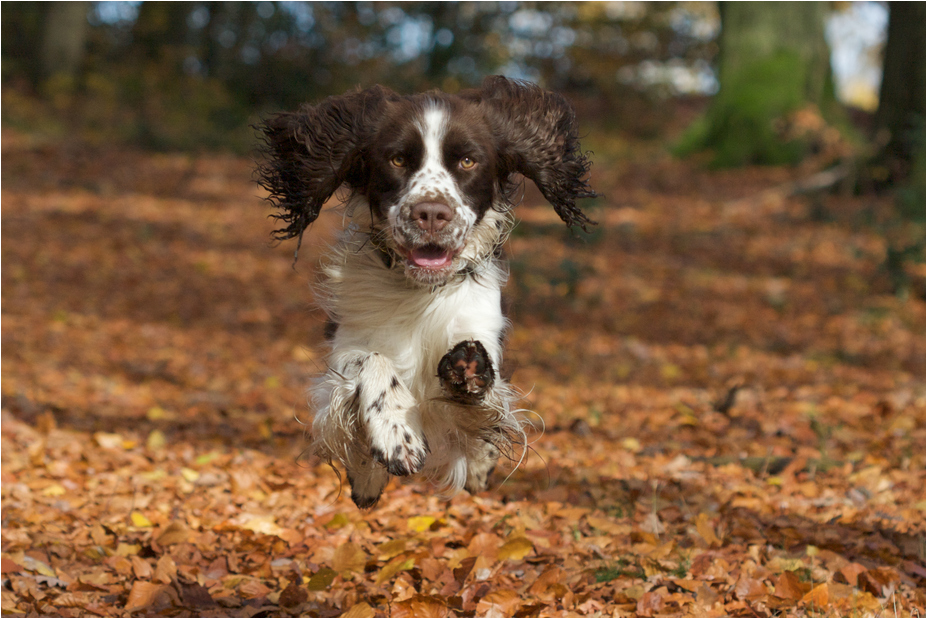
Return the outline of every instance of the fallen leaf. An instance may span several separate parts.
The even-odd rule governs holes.
[[[416,516],[408,519],[408,528],[415,532],[423,532],[427,530],[436,522],[436,518],[429,516]]]
[[[177,521],[173,521],[156,537],[157,543],[163,546],[168,546],[186,542],[189,537],[189,531],[184,523]]]
[[[149,527],[153,526],[152,522],[144,515],[138,511],[133,511],[130,515],[131,523],[136,527]]]
[[[363,572],[366,564],[366,554],[358,544],[351,542],[346,542],[336,549],[332,559],[332,568],[337,572]]]
[[[129,612],[133,612],[145,609],[154,606],[165,606],[171,603],[180,602],[176,595],[170,587],[166,585],[142,581],[136,581],[133,585],[129,593],[125,607],[125,611]]]
[[[322,568],[312,576],[306,586],[309,591],[323,591],[328,589],[337,574],[335,570],[328,568]]]
[[[373,608],[367,602],[359,602],[339,616],[345,618],[372,618],[376,616]]]
[[[505,560],[520,561],[534,550],[532,542],[524,537],[516,537],[505,542],[499,549],[497,557],[501,560]]]
[[[481,598],[477,605],[477,614],[481,616],[488,617],[510,616],[516,607],[521,601],[521,597],[516,591],[508,589],[491,591]]]
[[[165,584],[168,584],[176,578],[177,574],[176,564],[170,555],[165,554],[160,557],[156,565],[154,577],[155,581]]]
[[[806,594],[801,598],[801,603],[807,605],[817,608],[822,609],[828,605],[829,599],[828,583],[823,583],[813,587],[807,594]]]
[[[696,519],[696,527],[697,531],[704,541],[710,546],[720,547],[722,543],[715,533],[714,529],[710,522],[710,516],[703,512],[698,515]]]

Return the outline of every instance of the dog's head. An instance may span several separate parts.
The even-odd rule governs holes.
[[[381,246],[404,264],[407,276],[426,285],[441,284],[475,258],[467,247],[480,225],[488,226],[487,213],[507,211],[515,173],[532,180],[566,223],[583,227],[591,222],[576,205],[576,199],[596,196],[585,180],[590,165],[579,147],[573,110],[563,97],[530,84],[499,77],[486,78],[481,88],[452,95],[436,92],[402,97],[380,86],[326,99],[319,104],[272,117],[262,126],[269,156],[259,170],[260,179],[285,226],[275,232],[276,239],[298,238],[317,217],[323,205],[341,185],[347,185],[354,194],[364,197],[369,205],[373,232]]]

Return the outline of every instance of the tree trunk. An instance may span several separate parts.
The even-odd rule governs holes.
[[[720,6],[722,25],[720,38],[719,89],[705,117],[690,129],[679,150],[684,153],[706,150],[714,151],[714,164],[721,166],[797,163],[807,152],[807,146],[802,140],[782,134],[778,126],[793,112],[809,105],[824,108],[834,101],[828,48],[824,36],[824,20],[828,5],[816,2],[721,2]]]
[[[925,114],[925,34],[925,4],[921,2],[891,2],[879,105],[875,120],[876,130],[887,132],[885,154],[890,157],[911,161],[913,154],[912,132],[916,129],[923,132],[923,121]],[[923,134],[919,139],[923,142]]]
[[[87,15],[90,2],[51,2],[47,5],[43,27],[43,33],[40,57],[41,76],[45,79],[57,74],[72,77],[76,75],[83,58],[88,24]]]

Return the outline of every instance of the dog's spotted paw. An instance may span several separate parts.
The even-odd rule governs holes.
[[[444,356],[439,363],[438,370],[438,376],[444,389],[450,398],[456,401],[469,404],[478,404],[494,382],[494,372],[491,360],[485,348],[479,341],[467,340],[459,343]]]
[[[385,466],[388,473],[397,476],[406,476],[414,474],[422,469],[430,449],[424,436],[404,424],[394,423],[388,423],[382,430],[372,433],[371,446],[371,456]]]

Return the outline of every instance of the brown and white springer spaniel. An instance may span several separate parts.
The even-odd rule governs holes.
[[[501,451],[525,437],[512,405],[518,396],[499,374],[506,323],[501,307],[501,290],[508,274],[499,252],[513,224],[511,200],[520,175],[533,181],[566,224],[584,226],[591,222],[576,205],[576,199],[595,197],[586,180],[590,163],[579,149],[574,111],[563,97],[525,82],[491,76],[479,88],[452,95],[436,91],[404,97],[380,86],[328,98],[316,105],[272,117],[262,125],[268,156],[257,172],[284,227],[275,232],[275,239],[300,238],[339,186],[350,190],[344,208],[350,223],[323,263],[319,298],[328,315],[331,350],[327,372],[311,390],[315,416],[312,429],[314,452],[326,461],[337,461],[346,468],[354,502],[363,509],[375,505],[391,476],[424,475],[447,492],[484,490]]]

